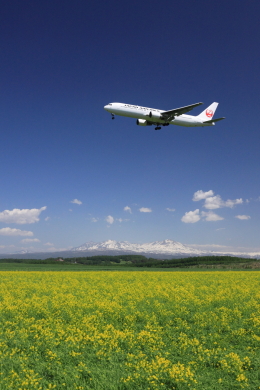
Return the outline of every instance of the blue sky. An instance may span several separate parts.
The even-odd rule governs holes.
[[[259,250],[260,217],[259,152],[259,44],[259,2],[215,1],[153,1],[109,2],[76,0],[72,1],[14,1],[3,3],[0,16],[1,36],[0,88],[1,166],[0,219],[0,251],[4,253],[27,249],[36,251],[75,247],[87,241],[122,240],[141,243],[169,238],[184,243],[222,249]],[[215,116],[227,118],[212,128],[187,128],[170,126],[159,131],[136,125],[134,119],[118,117],[113,121],[103,107],[110,102],[122,102],[167,110],[202,101],[203,109],[215,101],[220,103]],[[192,113],[197,116],[202,109],[198,106]]]

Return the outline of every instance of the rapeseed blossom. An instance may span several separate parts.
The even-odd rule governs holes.
[[[257,271],[235,272],[121,272],[97,271],[93,272],[0,272],[0,389],[25,390],[72,389],[112,389],[165,389],[185,390],[190,389],[259,389],[260,303],[260,275]]]

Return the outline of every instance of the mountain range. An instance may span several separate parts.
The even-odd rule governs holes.
[[[179,242],[167,239],[163,241],[157,241],[149,243],[139,244],[130,243],[127,241],[119,241],[109,240],[97,243],[95,242],[88,242],[78,247],[73,248],[72,251],[77,252],[91,252],[95,251],[109,253],[110,251],[124,253],[138,253],[146,255],[160,255],[161,258],[163,255],[175,257],[192,256],[219,255],[227,255],[245,257],[251,257],[253,258],[260,257],[260,252],[232,252],[204,251],[192,248]]]
[[[131,243],[127,241],[119,241],[109,240],[101,242],[95,242],[91,241],[77,247],[75,247],[67,251],[47,252],[41,252],[23,251],[11,254],[4,254],[0,255],[0,258],[34,258],[43,259],[53,257],[87,257],[99,255],[141,254],[147,257],[152,257],[160,259],[165,259],[178,258],[192,256],[204,256],[209,255],[222,256],[226,255],[233,256],[255,258],[260,258],[260,252],[250,252],[212,251],[200,250],[190,247],[179,242],[168,239],[166,240],[140,244],[135,243]]]
[[[112,251],[117,251],[127,253],[127,252],[134,253],[164,254],[173,255],[201,255],[203,252],[189,247],[178,242],[169,239],[162,241],[157,241],[149,243],[139,244],[131,243],[127,241],[119,241],[109,240],[102,242],[97,243],[95,242],[88,242],[78,247],[72,249],[72,251],[78,252],[93,251],[105,251],[103,252]]]

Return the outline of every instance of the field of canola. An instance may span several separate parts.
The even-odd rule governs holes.
[[[117,272],[100,271],[96,272],[0,272],[0,389],[24,390],[35,389],[94,389],[98,390],[137,389],[206,389],[260,389],[260,272]]]

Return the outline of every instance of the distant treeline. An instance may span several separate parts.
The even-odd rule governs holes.
[[[67,264],[73,264],[78,263],[76,264],[94,265],[105,264],[110,265],[115,263],[118,264],[123,263],[133,264],[138,263],[142,264],[143,263],[152,260],[156,259],[149,259],[144,256],[140,255],[123,255],[117,256],[101,255],[97,255],[99,256],[84,257],[62,258],[64,257],[52,258],[48,258],[44,260],[36,259],[24,259],[6,258],[0,259],[0,263],[14,263],[37,264],[60,264],[58,265]]]
[[[148,258],[142,255],[129,255],[116,255],[118,256],[101,255],[88,257],[58,258],[49,258],[44,260],[32,259],[14,259],[8,258],[4,259],[0,259],[0,263],[14,263],[37,264],[49,264],[66,265],[70,264],[93,265],[113,265],[117,264],[123,267],[123,266],[154,268],[184,268],[200,266],[220,265],[224,265],[240,263],[249,263],[253,261],[258,261],[255,259],[226,256],[208,256],[180,258],[174,258],[170,260],[160,260],[152,258]]]
[[[146,262],[151,259],[149,259],[144,256],[140,255],[119,255],[115,256],[105,255],[96,255],[98,256],[84,257],[67,258],[63,260],[71,263],[76,263],[88,265],[96,265],[100,264],[104,265],[119,264],[128,264],[126,265],[133,264],[141,264]],[[156,259],[152,259],[150,260],[154,260]]]

